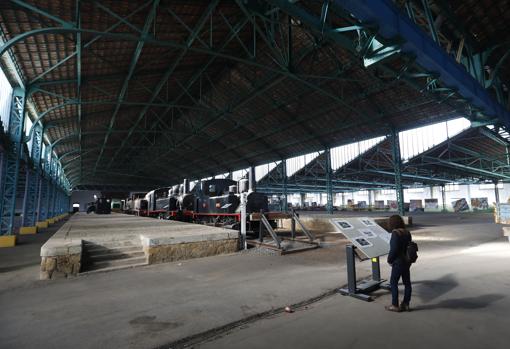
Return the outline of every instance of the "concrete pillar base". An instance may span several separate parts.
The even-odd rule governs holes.
[[[18,232],[22,235],[29,234],[36,234],[37,232],[37,226],[28,226],[26,227],[20,227],[20,231]]]
[[[5,247],[14,247],[16,243],[16,236],[14,235],[7,235],[3,236],[0,236],[0,248]]]
[[[39,229],[44,228],[48,228],[48,222],[46,221],[40,221],[36,223],[37,228]]]

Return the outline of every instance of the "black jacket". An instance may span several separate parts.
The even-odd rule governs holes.
[[[398,264],[406,265],[408,264],[404,257],[406,253],[407,245],[412,241],[412,237],[409,231],[402,229],[393,230],[390,242],[390,249],[387,260],[389,264],[400,263]]]

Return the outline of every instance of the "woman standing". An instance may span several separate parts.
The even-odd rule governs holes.
[[[412,289],[410,275],[410,269],[411,263],[406,256],[407,256],[407,248],[412,239],[410,232],[405,228],[405,224],[401,216],[397,215],[394,215],[389,218],[389,231],[391,231],[390,249],[387,261],[392,267],[390,280],[390,284],[392,297],[392,303],[390,306],[386,306],[386,310],[395,312],[406,311],[410,311],[409,305],[411,297]],[[399,306],[398,284],[401,277],[405,288],[404,297],[402,302]]]

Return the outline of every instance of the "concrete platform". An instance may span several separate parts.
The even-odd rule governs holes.
[[[143,264],[152,264],[201,257],[234,252],[238,250],[238,232],[231,230],[188,223],[155,219],[114,213],[107,215],[76,213],[41,247],[41,279],[48,279],[60,276],[76,275],[84,270],[88,249],[101,252],[103,257],[99,265],[109,268],[108,257],[113,260],[125,259],[124,262],[134,262],[138,265]],[[131,253],[135,253],[136,247],[140,247],[140,253],[143,249],[144,258],[130,259]],[[127,253],[121,253],[125,247],[133,248]],[[125,267],[133,263],[119,263]],[[96,255],[92,255],[90,260],[98,259]],[[127,258],[118,258],[120,253]]]

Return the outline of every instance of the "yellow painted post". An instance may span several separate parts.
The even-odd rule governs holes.
[[[16,242],[16,236],[14,235],[7,235],[3,236],[0,236],[0,248],[7,247],[14,247]]]
[[[22,235],[31,234],[36,234],[37,232],[37,226],[29,226],[27,227],[20,227],[20,231],[18,232]]]
[[[46,221],[40,221],[36,223],[37,228],[40,229],[44,228],[48,228],[48,222]]]

